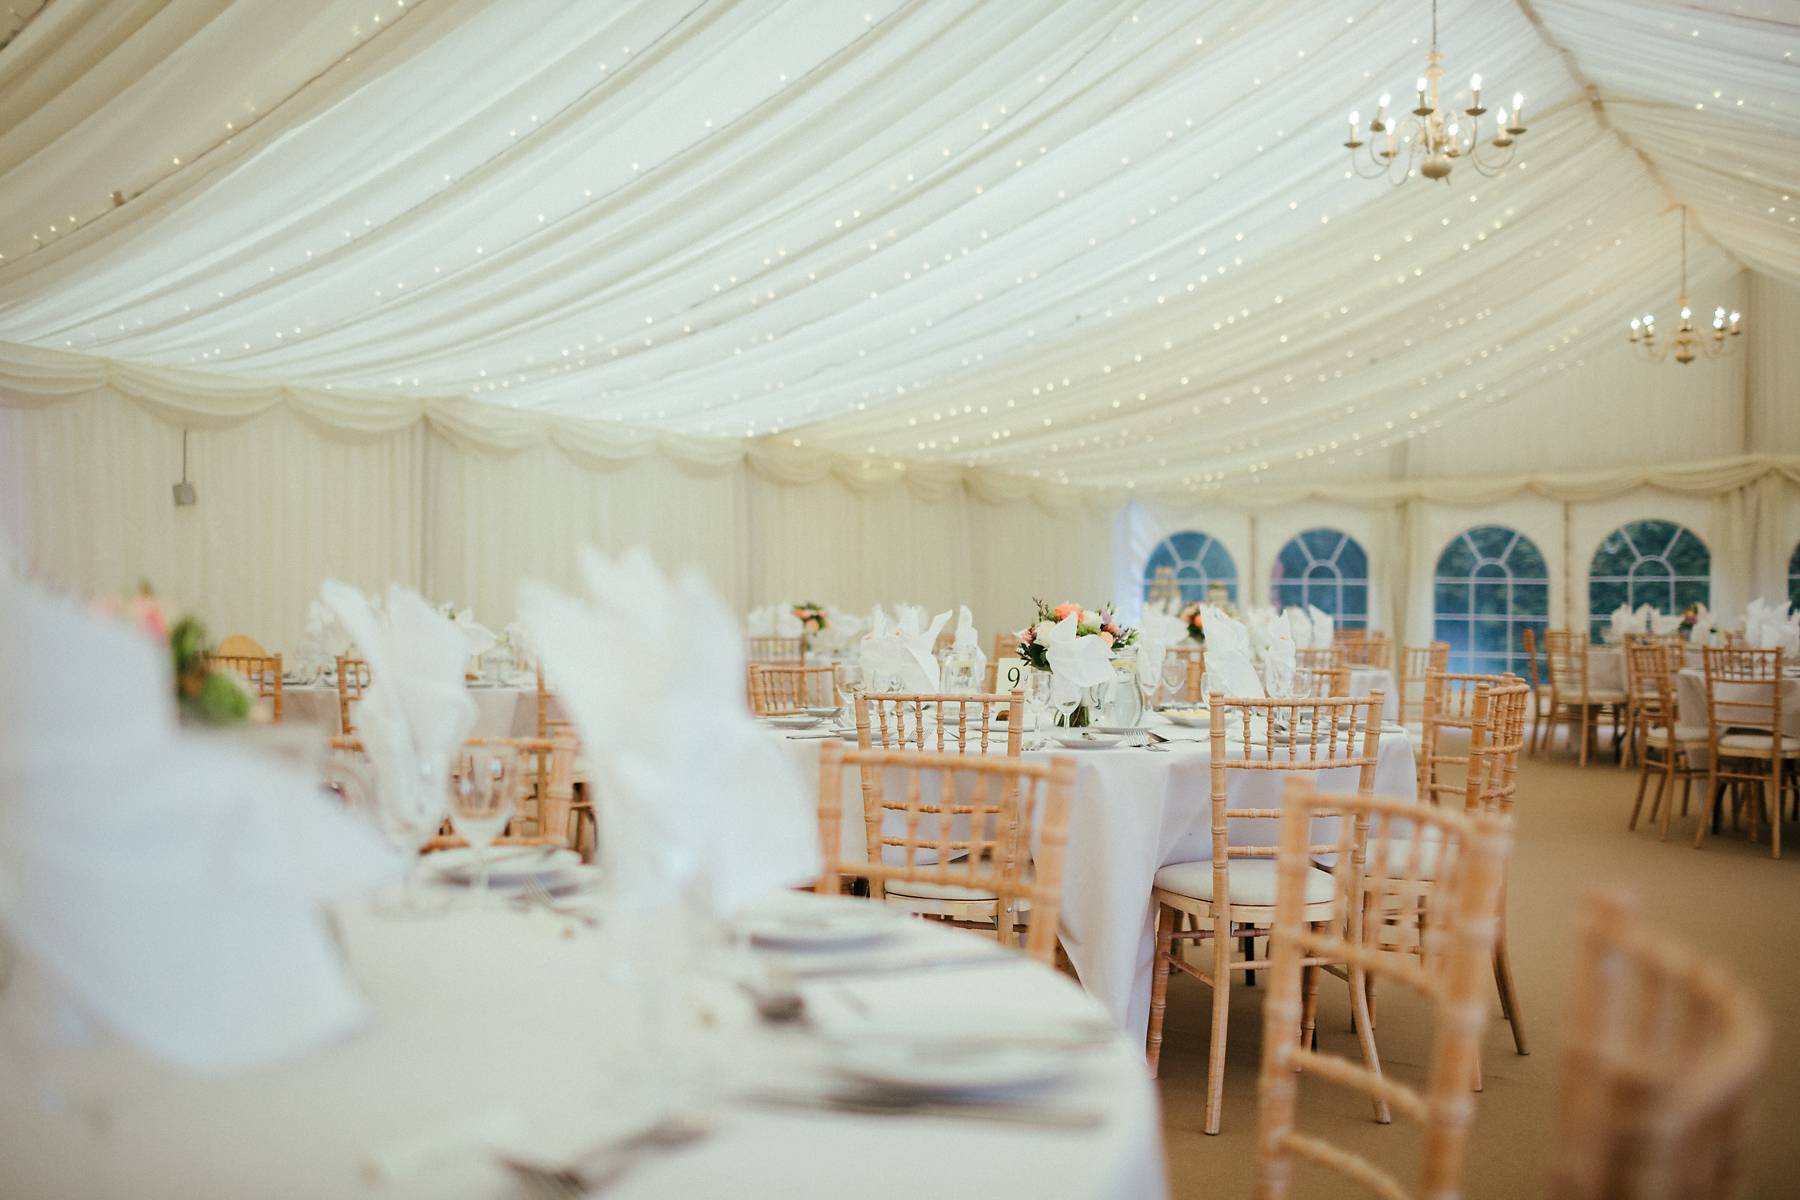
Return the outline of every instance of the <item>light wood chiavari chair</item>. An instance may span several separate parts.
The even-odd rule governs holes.
[[[751,709],[754,715],[764,716],[793,714],[810,707],[828,707],[837,705],[835,666],[808,666],[762,663],[750,664],[749,675]]]
[[[270,720],[280,722],[283,715],[283,676],[282,655],[276,654],[225,652],[221,642],[221,649],[208,656],[209,669],[231,671],[241,676],[257,699],[270,701]]]
[[[360,701],[372,681],[368,662],[359,658],[340,655],[336,659],[336,680],[340,720],[340,734],[344,737],[355,737],[355,727],[351,717],[351,705]]]
[[[1625,692],[1592,687],[1590,680],[1589,640],[1584,633],[1552,629],[1545,632],[1546,654],[1551,693],[1547,746],[1553,743],[1557,726],[1566,725],[1579,739],[1579,765],[1586,766],[1593,746],[1601,709],[1612,709],[1615,737],[1620,736],[1626,701]]]
[[[270,656],[269,651],[256,639],[247,635],[234,633],[223,638],[213,652],[219,657],[242,657],[265,658]]]
[[[1231,974],[1268,968],[1269,962],[1254,957],[1254,939],[1268,935],[1274,916],[1275,872],[1270,845],[1249,845],[1244,832],[1234,841],[1229,834],[1232,822],[1270,825],[1280,814],[1275,806],[1233,807],[1228,794],[1231,778],[1238,775],[1254,793],[1277,785],[1276,773],[1334,771],[1354,776],[1357,794],[1367,796],[1372,791],[1378,754],[1382,695],[1378,691],[1365,698],[1290,700],[1243,699],[1211,694],[1212,860],[1166,865],[1156,873],[1152,895],[1157,911],[1155,960],[1146,1055],[1153,1075],[1159,1067],[1170,971],[1178,969],[1212,987],[1212,1024],[1208,1058],[1206,1133],[1220,1129]],[[1331,877],[1321,870],[1309,880],[1311,920],[1327,921],[1331,898]],[[1178,951],[1178,944],[1211,940],[1208,970],[1190,963]],[[1246,949],[1243,959],[1232,959],[1234,942]]]
[[[1399,720],[1404,724],[1422,726],[1425,698],[1425,687],[1428,674],[1433,671],[1442,672],[1448,669],[1449,643],[1435,641],[1424,647],[1405,647],[1400,656],[1400,671],[1397,685],[1400,691]]]
[[[1539,661],[1540,649],[1534,629],[1528,625],[1522,632],[1522,647],[1526,661],[1527,679],[1531,695],[1529,711],[1530,725],[1527,747],[1534,755],[1538,750],[1541,731],[1546,742],[1549,728],[1549,710],[1550,693],[1545,681],[1541,678]]]
[[[1295,669],[1313,671],[1330,670],[1348,666],[1348,651],[1344,646],[1334,645],[1327,648],[1295,649]]]
[[[1018,944],[1022,927],[1024,952],[1047,965],[1054,965],[1070,805],[1077,771],[1073,757],[1060,755],[1041,765],[998,756],[935,754],[901,750],[847,750],[841,743],[827,742],[821,747],[820,830],[827,866],[815,890],[837,895],[847,877],[867,879],[872,900],[894,902],[918,915],[991,930],[1002,944]],[[867,858],[863,863],[841,860],[844,768],[858,769],[863,779]],[[1032,853],[1034,813],[1037,821],[1036,852]]]
[[[859,749],[908,749],[955,753],[972,752],[985,754],[1002,745],[1008,757],[1018,758],[1022,742],[1023,690],[1006,693],[975,694],[965,693],[919,694],[895,693],[859,693],[854,707]]]
[[[1753,838],[1765,819],[1769,823],[1772,857],[1781,857],[1781,829],[1787,793],[1793,791],[1796,805],[1800,807],[1800,738],[1785,733],[1782,700],[1782,651],[1778,649],[1706,648],[1703,658],[1708,713],[1708,795],[1695,836],[1695,847],[1703,846],[1709,821],[1722,803],[1723,789],[1729,784],[1734,794],[1734,809],[1747,809]]]
[[[1550,1194],[1556,1200],[1723,1200],[1734,1193],[1740,1155],[1747,1142],[1747,1115],[1752,1091],[1767,1067],[1771,1033],[1766,1013],[1746,986],[1686,947],[1669,943],[1664,930],[1634,920],[1630,904],[1620,896],[1590,896],[1584,905],[1561,1076],[1557,1143],[1553,1151]]]
[[[1351,670],[1347,665],[1330,668],[1296,668],[1294,682],[1294,695],[1300,697],[1349,697]]]
[[[1360,650],[1372,632],[1366,628],[1334,628],[1333,646],[1341,646],[1350,651]]]
[[[1428,673],[1418,765],[1418,786],[1420,798],[1436,805],[1448,794],[1456,803],[1466,792],[1470,760],[1468,753],[1475,729],[1488,721],[1487,691],[1515,678],[1511,676],[1433,671]]]
[[[573,764],[578,745],[572,735],[549,738],[473,737],[463,741],[463,749],[510,748],[522,758],[537,755],[547,756],[550,762],[547,789],[533,796],[528,790],[521,794],[527,808],[518,812],[494,844],[516,846],[571,845],[570,828],[574,802]],[[442,830],[426,843],[421,853],[467,846],[466,842],[451,830],[447,819]],[[366,754],[361,738],[347,735],[331,738],[329,744],[333,751],[358,755]],[[516,828],[522,818],[533,822],[538,832],[527,835]]]
[[[1479,983],[1489,951],[1510,839],[1506,821],[1492,813],[1425,808],[1401,799],[1323,795],[1301,780],[1290,780],[1282,813],[1270,986],[1265,999],[1255,1194],[1260,1200],[1281,1200],[1291,1193],[1295,1159],[1325,1167],[1384,1197],[1450,1200],[1460,1195],[1467,1139],[1474,1116],[1467,1088],[1479,1062],[1479,1037],[1485,1006]],[[1424,1091],[1382,1074],[1365,1014],[1356,1014],[1365,1063],[1315,1050],[1309,1024],[1321,964],[1346,963],[1357,995],[1361,978],[1382,975],[1423,995],[1437,1021]],[[1365,1094],[1384,1124],[1395,1109],[1421,1126],[1422,1146],[1416,1188],[1409,1192],[1394,1175],[1361,1156],[1294,1128],[1299,1080],[1309,1075]],[[1368,913],[1415,913],[1419,957],[1385,953],[1368,924]],[[1413,847],[1436,846],[1435,879],[1421,879],[1419,851],[1397,858],[1384,845],[1403,827]],[[1336,818],[1337,833],[1330,843],[1310,845],[1320,818]],[[1321,902],[1314,861],[1322,853],[1333,859]]]
[[[1627,645],[1626,652],[1634,709],[1641,731],[1637,739],[1640,777],[1627,830],[1636,829],[1652,773],[1657,777],[1657,788],[1651,804],[1650,819],[1658,822],[1659,838],[1666,841],[1674,804],[1674,783],[1682,782],[1682,816],[1687,814],[1694,779],[1705,777],[1704,763],[1709,755],[1707,725],[1685,721],[1677,709],[1674,675],[1682,650],[1648,640]]]
[[[789,665],[804,665],[806,650],[806,641],[804,637],[752,636],[747,639],[747,658],[750,662]]]

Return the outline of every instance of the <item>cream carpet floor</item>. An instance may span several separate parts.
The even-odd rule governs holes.
[[[1698,852],[1691,843],[1696,817],[1674,818],[1667,843],[1642,823],[1635,833],[1625,830],[1637,776],[1610,763],[1577,768],[1572,755],[1559,749],[1555,757],[1522,760],[1508,911],[1509,933],[1530,1055],[1518,1056],[1496,1001],[1484,1045],[1485,1090],[1479,1094],[1465,1182],[1469,1198],[1544,1195],[1548,1149],[1555,1140],[1559,1059],[1579,900],[1590,889],[1623,889],[1635,896],[1642,917],[1724,965],[1761,998],[1774,1025],[1774,1049],[1760,1096],[1739,1195],[1746,1197],[1800,1196],[1800,966],[1800,827],[1789,824],[1782,861],[1729,826]],[[1180,1198],[1246,1197],[1251,1194],[1263,989],[1233,986],[1221,1134],[1203,1134],[1210,989],[1177,973],[1171,986],[1160,1082],[1173,1192]],[[1417,1137],[1403,1118],[1380,1127],[1361,1097],[1310,1078],[1301,1085],[1300,1125],[1396,1170],[1410,1188]],[[1381,991],[1377,1035],[1385,1071],[1422,1086],[1430,1041],[1421,1006],[1392,984]],[[1328,977],[1322,984],[1318,1026],[1322,1049],[1356,1055],[1344,984]],[[1298,1196],[1361,1195],[1359,1187],[1303,1170]]]

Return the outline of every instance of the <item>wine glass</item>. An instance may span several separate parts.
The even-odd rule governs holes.
[[[379,773],[374,793],[373,816],[380,831],[400,851],[408,865],[397,903],[391,899],[376,901],[378,911],[401,915],[420,915],[436,909],[424,903],[416,886],[418,856],[425,843],[438,832],[446,812],[445,776],[448,764],[429,757],[416,759],[416,771],[413,775],[390,779]]]
[[[1069,728],[1069,722],[1075,710],[1083,704],[1084,689],[1072,686],[1052,689],[1052,702],[1059,715],[1059,724],[1065,729]]]
[[[834,674],[834,679],[838,698],[844,711],[850,714],[853,721],[858,694],[862,691],[864,684],[864,673],[861,664],[855,661],[846,660],[837,664]]]
[[[1186,700],[1185,690],[1188,671],[1188,658],[1185,654],[1166,653],[1162,663],[1160,673],[1165,695],[1165,704],[1171,700]]]
[[[1044,726],[1045,714],[1051,703],[1052,675],[1048,671],[1029,669],[1025,681],[1025,704],[1030,713],[1032,729],[1036,732],[1042,732]]]
[[[457,758],[449,783],[449,815],[455,831],[469,843],[475,866],[475,892],[478,898],[485,896],[488,886],[487,849],[503,831],[515,812],[523,772],[519,753],[511,746],[477,747],[467,747]]]

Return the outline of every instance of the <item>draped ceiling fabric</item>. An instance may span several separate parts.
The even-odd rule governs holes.
[[[143,413],[246,460],[263,462],[283,436],[326,473],[387,470],[385,540],[357,560],[468,597],[487,583],[471,546],[446,546],[448,513],[478,509],[563,521],[500,492],[558,480],[574,512],[641,511],[620,480],[655,481],[694,528],[679,539],[741,597],[768,598],[831,569],[783,530],[780,554],[754,540],[764,517],[842,540],[870,527],[967,540],[944,562],[869,561],[845,589],[890,576],[1001,597],[1043,580],[1033,556],[1093,551],[1129,496],[1159,513],[1371,504],[1371,539],[1423,539],[1429,506],[1544,500],[1608,463],[1671,463],[1653,482],[1726,479],[1749,521],[1792,509],[1741,501],[1764,487],[1788,496],[1800,422],[1781,413],[1800,355],[1785,348],[1800,307],[1800,18],[1790,0],[1443,0],[1447,102],[1462,108],[1475,69],[1494,98],[1526,93],[1520,155],[1498,180],[1459,164],[1448,186],[1347,179],[1342,118],[1386,91],[1405,98],[1429,48],[1427,4],[928,0],[642,0],[603,5],[546,0],[52,0],[0,16],[0,406],[15,465],[39,477],[5,492],[36,501],[33,538],[68,518],[46,508],[77,481],[43,478],[53,448],[101,474],[135,446]],[[1628,314],[1670,310],[1682,203],[1689,206],[1695,304],[1745,304],[1752,366],[1700,365],[1650,384],[1617,345]],[[1573,436],[1540,423],[1594,396],[1609,404]],[[724,540],[703,528],[706,504],[737,504]],[[1624,468],[1592,485],[1614,498],[1645,481]],[[1780,305],[1789,325],[1763,324],[1746,295]],[[1082,560],[1068,580],[1109,579],[1110,563]],[[1739,540],[1773,546],[1785,531],[1759,527]],[[101,430],[103,403],[133,408]],[[497,524],[480,544],[513,547]]]

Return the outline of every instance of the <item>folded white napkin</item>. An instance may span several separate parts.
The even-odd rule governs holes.
[[[669,580],[641,548],[611,561],[587,547],[579,559],[589,595],[574,598],[533,580],[521,585],[519,609],[553,686],[587,746],[600,750],[592,759],[604,884],[622,904],[649,911],[685,902],[713,915],[728,915],[771,892],[811,881],[821,870],[815,796],[808,793],[777,741],[751,719],[744,697],[745,663],[731,613],[697,571]],[[616,635],[618,613],[633,613],[633,636]]]
[[[370,828],[324,795],[302,768],[257,754],[248,736],[188,732],[176,724],[168,646],[37,587],[0,574],[0,659],[9,677],[31,685],[0,689],[0,923],[45,1006],[23,1019],[49,1022],[64,1035],[98,1026],[165,1060],[200,1071],[244,1068],[308,1051],[355,1030],[366,1018],[365,1006],[335,947],[322,906],[329,900],[362,894],[399,876],[399,861]]]
[[[322,601],[315,599],[309,603],[307,617],[302,638],[294,656],[294,666],[305,675],[315,676],[335,667],[336,658],[348,652],[352,645],[349,637],[330,610]]]
[[[1277,615],[1276,610],[1269,606],[1253,606],[1245,611],[1243,621],[1249,640],[1252,652],[1259,659],[1266,653],[1273,638],[1271,630]],[[1294,635],[1290,623],[1290,637]]]
[[[1609,620],[1609,640],[1614,643],[1623,643],[1626,634],[1640,632],[1644,629],[1643,620],[1628,604],[1622,604],[1611,613]]]
[[[1206,668],[1209,688],[1233,698],[1252,698],[1265,696],[1264,685],[1253,663],[1247,630],[1221,608],[1207,606],[1203,611],[1204,626],[1207,632]]]
[[[1695,621],[1689,632],[1688,637],[1690,645],[1703,646],[1711,644],[1717,634],[1716,619],[1704,603],[1697,603]]]
[[[959,606],[952,648],[952,654],[965,661],[972,661],[974,665],[974,678],[978,681],[985,680],[987,656],[983,649],[968,606]]]
[[[1160,683],[1163,663],[1170,648],[1182,644],[1187,637],[1187,623],[1163,606],[1152,606],[1145,609],[1139,629],[1137,641],[1138,650],[1137,665],[1140,683],[1147,687],[1155,687]]]
[[[498,644],[498,639],[488,628],[477,622],[471,609],[465,608],[446,614],[450,622],[464,638],[467,657],[481,657]]]
[[[1099,635],[1079,636],[1080,613],[1073,612],[1062,620],[1040,622],[1035,628],[1035,640],[1045,648],[1052,675],[1053,695],[1066,699],[1078,690],[1106,683],[1112,679],[1111,648]]]
[[[446,774],[449,760],[476,723],[477,709],[463,682],[469,644],[466,634],[414,592],[395,583],[388,588],[384,614],[378,616],[362,593],[338,581],[322,584],[322,597],[348,631],[369,664],[371,683],[359,704],[356,725],[386,807],[402,805],[422,818],[447,807]]]
[[[775,629],[777,606],[768,605],[752,609],[746,617],[745,626],[747,635],[753,637],[769,637],[776,636]]]
[[[1800,617],[1791,616],[1787,603],[1778,604],[1754,599],[1747,606],[1745,624],[1745,640],[1750,647],[1761,649],[1781,649],[1786,654],[1800,654]]]
[[[1287,616],[1283,615],[1272,622],[1270,627],[1271,641],[1263,660],[1263,679],[1269,696],[1279,698],[1293,696],[1295,691],[1296,647],[1290,630]],[[1211,664],[1209,653],[1208,668]]]
[[[1314,643],[1311,618],[1306,609],[1295,606],[1289,606],[1281,612],[1280,619],[1285,619],[1288,624],[1290,637],[1297,649],[1308,649],[1313,647]],[[1272,619],[1269,626],[1269,637],[1272,642]]]
[[[1651,631],[1658,635],[1666,635],[1674,633],[1680,628],[1682,617],[1680,613],[1664,615],[1659,612],[1652,615],[1650,621]]]
[[[1335,634],[1335,620],[1316,606],[1307,605],[1311,623],[1311,649],[1328,649],[1333,645]]]

